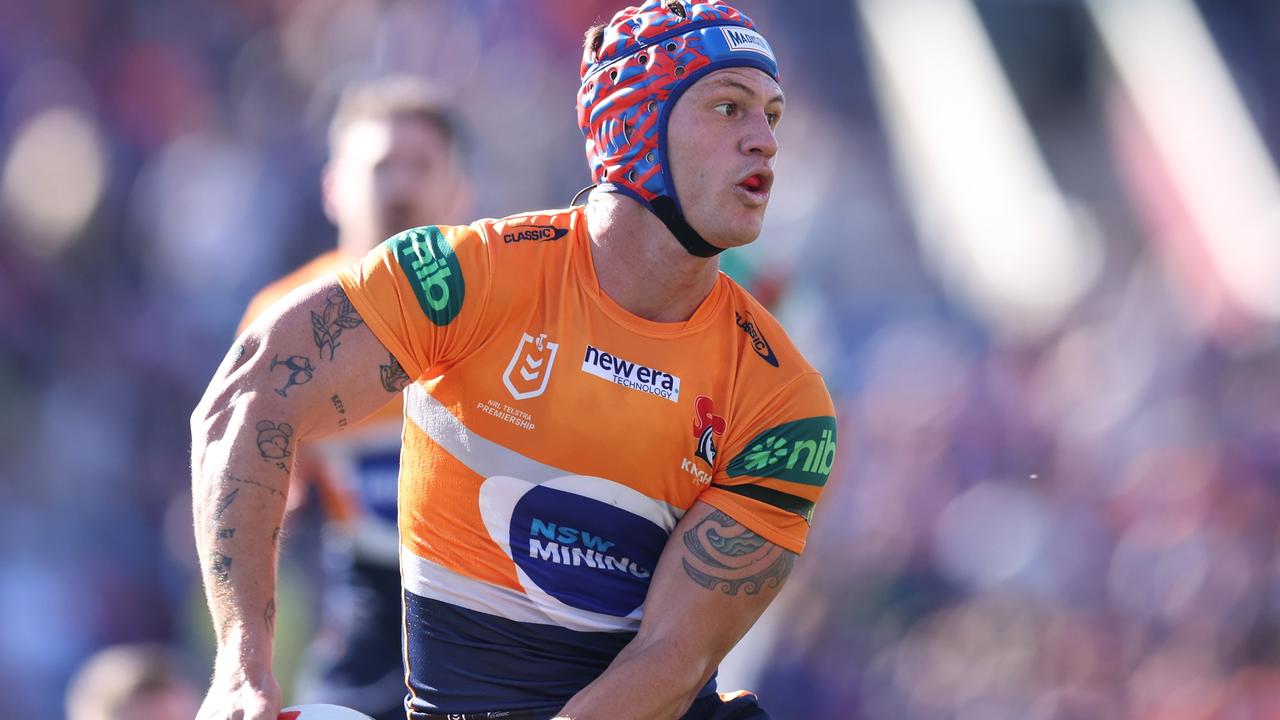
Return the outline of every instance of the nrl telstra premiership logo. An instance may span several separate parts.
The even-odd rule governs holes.
[[[559,344],[548,341],[545,333],[539,335],[535,338],[525,332],[503,375],[503,382],[514,399],[522,400],[540,396],[545,392],[554,363]]]

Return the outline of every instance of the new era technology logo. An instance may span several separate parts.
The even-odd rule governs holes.
[[[525,332],[503,375],[504,384],[514,399],[521,400],[540,396],[546,389],[559,344],[547,341],[545,333],[535,338]]]
[[[680,387],[680,378],[660,370],[626,360],[588,345],[582,365],[583,371],[614,383],[678,403]]]

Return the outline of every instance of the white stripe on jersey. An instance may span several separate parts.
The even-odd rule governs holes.
[[[418,383],[413,383],[406,389],[405,406],[407,416],[443,449],[475,473],[485,478],[500,476],[517,478],[538,485],[577,474],[572,472],[541,463],[483,437],[470,430]],[[669,533],[686,511],[662,501],[645,496],[648,501],[661,505],[662,517],[652,519]]]

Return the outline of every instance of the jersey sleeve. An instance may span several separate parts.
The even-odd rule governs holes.
[[[338,272],[338,279],[348,298],[375,335],[396,358],[412,378],[417,379],[464,356],[475,343],[482,327],[490,286],[490,256],[486,238],[470,226],[427,226],[407,230],[385,241],[354,266]]]
[[[730,516],[753,532],[778,545],[796,553],[803,552],[814,508],[829,477],[836,455],[836,425],[832,401],[820,375],[810,372],[799,376],[753,410],[748,409],[740,426],[728,430],[723,454],[718,458],[711,484],[701,494],[700,499]]]

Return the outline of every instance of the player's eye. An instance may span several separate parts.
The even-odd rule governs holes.
[[[775,112],[767,112],[766,115],[767,120],[771,128],[776,128],[780,121],[781,113]]]
[[[725,117],[732,117],[736,116],[738,109],[736,103],[727,102],[718,104],[714,108],[714,110]]]

